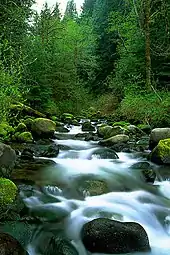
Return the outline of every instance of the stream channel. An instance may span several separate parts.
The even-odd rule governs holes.
[[[155,180],[154,184],[148,184],[143,181],[138,171],[134,171],[131,167],[134,163],[146,161],[146,158],[139,153],[118,153],[119,159],[100,158],[95,152],[101,147],[95,142],[89,142],[73,139],[74,135],[81,132],[81,127],[73,127],[68,134],[61,134],[62,140],[54,140],[58,144],[69,148],[67,149],[61,149],[59,155],[52,159],[56,162],[56,166],[41,174],[52,183],[60,183],[57,186],[51,185],[44,187],[46,196],[47,197],[42,199],[42,194],[41,190],[35,190],[34,195],[28,197],[23,194],[24,201],[29,208],[34,211],[41,211],[41,217],[45,219],[47,217],[46,225],[49,230],[55,231],[62,230],[76,248],[79,255],[86,255],[91,254],[84,247],[81,241],[80,234],[83,224],[96,218],[101,217],[106,217],[117,220],[130,222],[131,221],[140,223],[145,229],[148,235],[151,248],[151,252],[145,253],[131,253],[134,254],[160,255],[170,255],[170,185],[169,181],[161,178]],[[82,192],[78,192],[78,182],[82,179],[89,179],[94,177],[106,182],[109,189],[109,193],[92,196],[86,191]],[[35,233],[31,243],[26,247],[30,255],[37,255],[42,254],[35,249],[39,242],[45,242],[44,233],[40,227]],[[48,221],[48,217],[52,217],[52,222]]]

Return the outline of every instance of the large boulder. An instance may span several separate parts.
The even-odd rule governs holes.
[[[99,144],[103,146],[110,146],[121,143],[125,143],[129,141],[129,136],[123,134],[119,134],[121,135],[118,135],[111,137],[110,138],[99,141]]]
[[[124,133],[124,129],[122,127],[118,126],[113,127],[106,125],[108,126],[99,126],[98,128],[98,132],[99,136],[103,137],[105,139],[112,137],[119,134],[123,134]]]
[[[56,131],[56,126],[55,122],[52,121],[52,120],[44,118],[36,118],[36,120],[35,118],[31,127],[31,131],[33,135],[33,136],[35,139],[44,138],[52,138],[54,135],[55,129]]]
[[[149,144],[149,148],[152,150],[159,142],[160,140],[164,140],[165,139],[170,138],[170,128],[156,128],[152,130],[150,136]]]
[[[16,154],[14,150],[9,146],[5,144],[1,143],[0,144],[0,177],[9,177],[11,174],[13,168],[15,164],[16,156]]]
[[[170,164],[170,138],[168,139],[160,140],[158,144],[153,150],[150,155],[150,160],[155,163],[158,164]]]
[[[106,218],[99,218],[86,223],[83,227],[81,232],[81,236],[83,243],[87,250],[93,253],[106,253],[117,254],[135,252],[139,251],[140,252],[146,252],[150,250],[149,240],[146,232],[144,228],[140,224],[133,222],[120,222],[115,220],[111,220]]]
[[[27,251],[25,251],[21,245],[15,238],[10,235],[6,233],[0,233],[0,255],[28,255]]]

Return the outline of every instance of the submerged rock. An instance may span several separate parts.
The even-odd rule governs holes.
[[[86,223],[83,227],[81,232],[81,236],[83,243],[87,250],[93,253],[110,253],[117,254],[135,252],[139,251],[140,252],[146,252],[150,250],[149,240],[146,232],[144,228],[140,224],[133,222],[121,222],[104,218],[99,218]]]
[[[78,189],[78,191],[89,196],[95,196],[107,193],[109,192],[109,189],[106,182],[101,180],[87,180],[82,183],[81,184]]]
[[[0,255],[28,255],[28,254],[17,240],[13,237],[6,233],[0,233]]]
[[[91,158],[92,158],[96,157],[94,158],[105,159],[117,159],[119,158],[115,151],[111,149],[107,148],[100,148],[95,150],[91,156]]]
[[[142,179],[143,177],[145,181],[149,183],[154,183],[154,182],[156,178],[156,174],[154,170],[152,168],[149,162],[144,161],[142,162],[138,162],[132,165],[131,168],[131,169],[138,170],[141,172],[142,176]]]

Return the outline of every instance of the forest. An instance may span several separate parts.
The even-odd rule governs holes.
[[[170,36],[170,1],[164,0],[85,0],[81,11],[78,15],[74,0],[69,0],[64,15],[61,15],[58,3],[51,9],[46,2],[40,13],[36,12],[32,7],[34,0],[27,0],[23,1],[17,0],[0,0],[0,7],[0,87],[0,121],[7,121],[9,113],[10,105],[15,102],[21,102],[33,108],[51,116],[57,116],[65,112],[72,113],[77,116],[81,115],[88,116],[90,111],[100,112],[102,116],[109,116],[116,121],[125,120],[135,124],[148,124],[154,127],[164,127],[170,125]]]

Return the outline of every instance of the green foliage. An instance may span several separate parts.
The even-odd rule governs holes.
[[[6,63],[6,58],[2,58],[2,61],[0,58],[0,88],[1,86],[0,95],[0,117],[1,121],[5,119],[8,115],[8,110],[11,103],[12,102],[16,100],[21,101],[22,99],[21,77],[21,69],[20,56],[18,56],[17,62],[14,58],[13,52],[13,48],[9,45],[7,41],[4,41],[4,42],[0,44],[0,57],[5,54],[4,53],[4,52],[8,52],[8,60]],[[8,66],[7,64],[8,61]]]
[[[4,207],[12,203],[14,200],[16,196],[17,192],[17,188],[16,186],[11,180],[3,178],[0,178],[0,207]]]
[[[153,127],[166,127],[170,125],[169,115],[170,103],[169,96],[170,98],[170,93],[166,92],[159,92],[159,96],[161,97],[162,101],[158,98],[157,94],[154,93],[139,95],[134,94],[128,95],[122,100],[120,108],[121,115],[129,122],[149,124]]]

